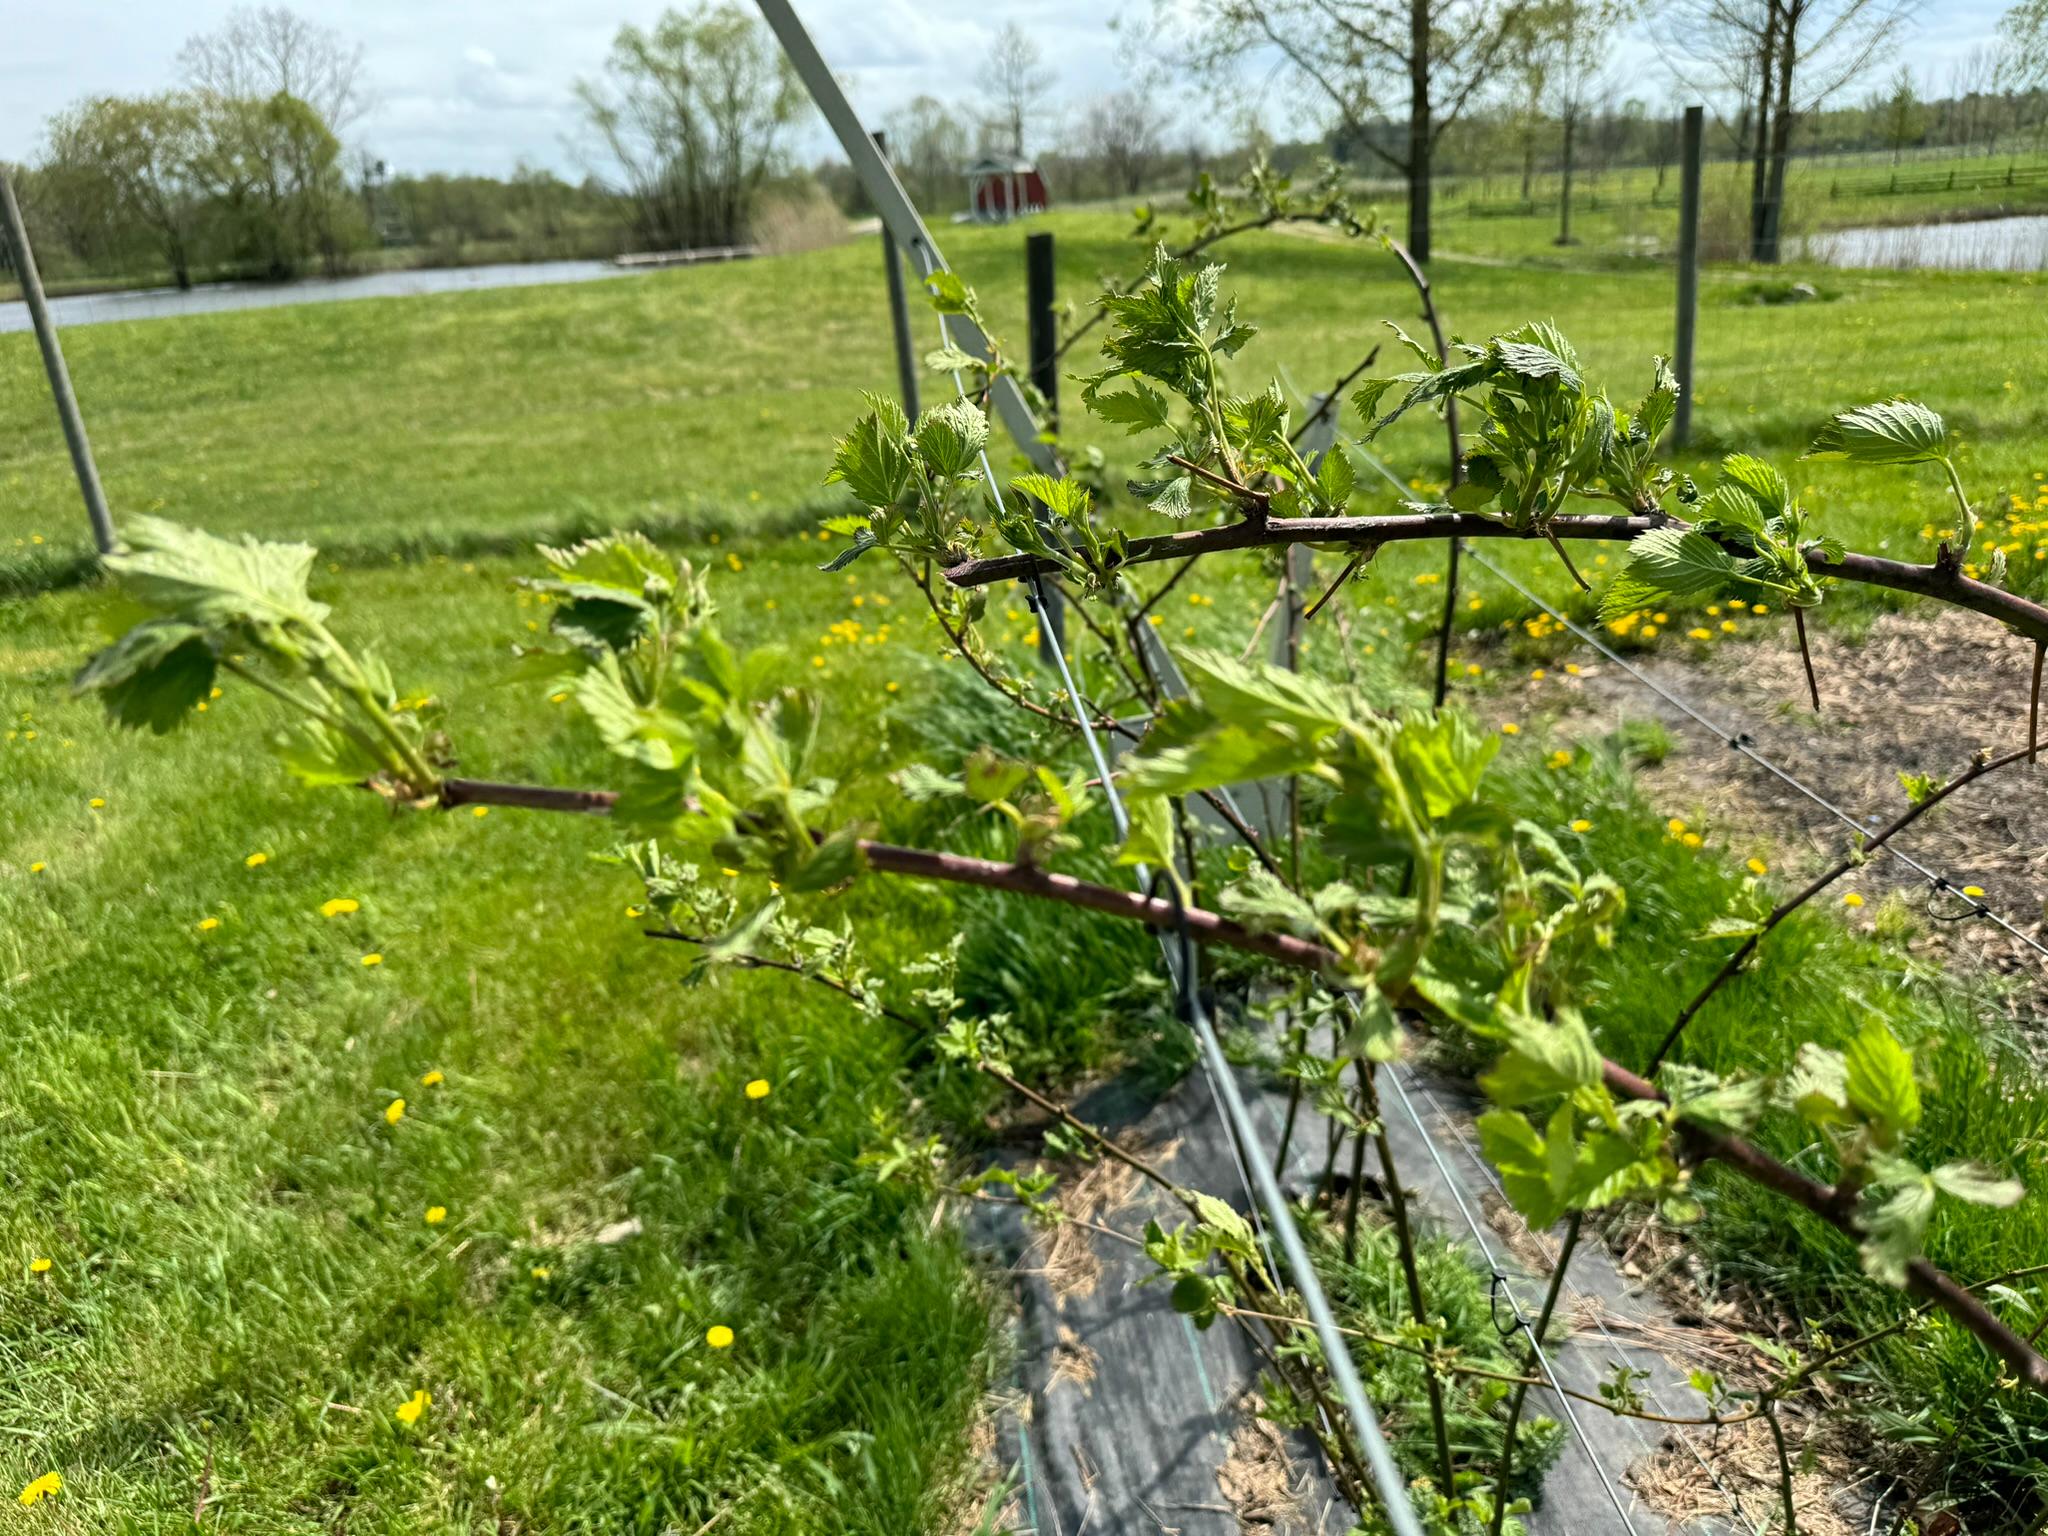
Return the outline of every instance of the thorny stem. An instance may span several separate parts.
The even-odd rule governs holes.
[[[1795,606],[1793,612],[1797,641],[1809,689],[1812,706],[1817,715],[1821,712],[1822,707],[1812,660],[1803,608]]]
[[[1533,1374],[1539,1366],[1538,1351],[1554,1315],[1571,1259],[1582,1231],[1583,1212],[1574,1210],[1571,1214],[1552,1272],[1538,1319],[1531,1327],[1524,1374]],[[1509,1487],[1517,1430],[1529,1388],[1526,1383],[1517,1386],[1511,1400],[1495,1480],[1496,1488],[1490,1536],[1500,1536],[1509,1500]]]
[[[1979,759],[1958,777],[1910,807],[1885,828],[1868,835],[1847,854],[1800,891],[1779,904],[1756,930],[1731,954],[1703,989],[1682,1009],[1651,1058],[1647,1073],[1653,1076],[1695,1016],[1726,982],[1736,975],[1762,942],[1778,925],[1843,875],[1956,791],[1998,769],[2030,756],[2030,749],[2024,747],[1995,758]]]

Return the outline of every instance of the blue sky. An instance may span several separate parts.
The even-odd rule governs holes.
[[[576,77],[599,71],[612,35],[622,21],[650,22],[664,6],[657,0],[301,0],[297,10],[363,44],[375,105],[346,137],[384,157],[396,169],[505,173],[522,158],[575,174],[587,163],[571,89]],[[1073,104],[1124,84],[1122,35],[1110,25],[1116,13],[1149,15],[1150,0],[984,0],[971,7],[920,0],[798,0],[799,11],[871,123],[918,93],[970,102],[977,65],[999,26],[1014,19],[1060,68],[1060,97]],[[218,24],[233,0],[69,0],[59,5],[0,0],[7,44],[0,59],[0,158],[32,157],[48,115],[81,95],[159,90],[174,81],[178,48],[186,36]],[[1998,0],[1933,0],[1922,11],[1903,57],[1937,95],[1951,63],[1989,36],[2003,7]],[[1659,106],[1670,96],[1669,80],[1651,49],[1635,41],[1622,61],[1636,92]],[[1269,88],[1262,106],[1269,127],[1311,127],[1288,122],[1288,89]],[[812,128],[795,142],[807,159],[831,148],[823,129]],[[1267,73],[1252,63],[1247,88],[1258,90]]]

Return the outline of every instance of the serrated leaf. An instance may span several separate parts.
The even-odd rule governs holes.
[[[965,399],[956,399],[926,411],[920,418],[913,434],[917,449],[929,471],[943,477],[956,477],[972,470],[988,440],[989,424],[983,412]]]
[[[2026,1193],[2024,1185],[1981,1164],[1960,1160],[1936,1167],[1929,1176],[1941,1191],[1968,1203],[1998,1208],[2008,1208],[2019,1203]]]
[[[286,624],[318,624],[330,610],[309,598],[307,585],[315,550],[307,544],[263,542],[247,535],[233,541],[155,517],[137,515],[125,524],[122,546],[103,560],[130,593],[168,615],[204,627],[245,625],[266,633]]]
[[[967,796],[984,805],[1007,800],[1032,776],[1029,764],[1002,756],[989,747],[983,746],[970,755],[964,764],[962,783]]]
[[[201,629],[177,619],[154,619],[135,625],[111,645],[94,655],[73,678],[73,693],[98,692],[107,711],[120,727],[166,734],[189,718],[195,705],[208,697],[216,672],[216,658]]]
[[[834,554],[832,558],[817,568],[824,573],[833,573],[843,570],[868,552],[881,546],[881,542],[868,527],[863,526],[855,531],[850,545]]]
[[[1180,475],[1167,480],[1146,482],[1132,481],[1127,484],[1131,492],[1147,502],[1150,510],[1170,518],[1181,519],[1191,515],[1193,508],[1191,496],[1192,480],[1188,475]]]
[[[586,670],[571,691],[610,753],[660,773],[678,769],[691,755],[692,742],[685,724],[669,712],[641,705],[628,688],[612,656]]]
[[[1815,437],[1803,458],[1836,459],[1868,464],[1910,464],[1938,460],[1946,454],[1945,425],[1940,414],[1917,402],[1896,398],[1837,414]]]
[[[1688,596],[1722,589],[1739,577],[1734,558],[1706,535],[1689,529],[1655,528],[1640,535],[1629,544],[1624,563],[1609,586],[1602,603],[1602,616],[1611,620],[1663,596]]]
[[[1325,506],[1340,512],[1348,503],[1356,485],[1356,469],[1342,445],[1333,445],[1324,455],[1317,469],[1317,489]]]
[[[1923,1177],[1899,1186],[1881,1200],[1866,1199],[1858,1214],[1858,1223],[1866,1238],[1858,1247],[1865,1271],[1880,1282],[1900,1288],[1907,1283],[1909,1262],[1921,1253],[1936,1200],[1933,1180]]]
[[[1033,472],[1017,476],[1012,483],[1015,490],[1042,503],[1054,514],[1076,523],[1084,521],[1089,513],[1091,498],[1088,490],[1070,477],[1055,478],[1041,473]]]
[[[1722,470],[1724,477],[1747,492],[1764,514],[1772,516],[1781,514],[1790,503],[1791,497],[1789,487],[1781,474],[1771,465],[1748,454],[1731,454],[1722,460]]]
[[[1882,1023],[1872,1019],[1843,1053],[1845,1072],[1844,1086],[1849,1103],[1871,1123],[1882,1145],[1888,1145],[1918,1126],[1922,1105],[1914,1075],[1912,1057]]]
[[[859,420],[850,434],[838,440],[826,483],[843,482],[862,504],[878,509],[891,507],[902,497],[910,483],[914,465],[907,443],[909,427],[901,407],[893,400],[868,393],[869,414]]]
[[[1559,1095],[1567,1095],[1601,1081],[1601,1059],[1584,1024],[1576,1014],[1565,1012],[1553,1023],[1525,1014],[1504,1013],[1501,1017],[1508,1048],[1480,1078],[1478,1083],[1491,1101],[1509,1109]]]
[[[350,736],[320,721],[304,718],[272,737],[273,748],[289,772],[308,787],[340,787],[364,783],[379,774],[383,765]]]

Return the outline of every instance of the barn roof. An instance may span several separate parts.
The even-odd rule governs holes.
[[[1034,172],[1037,168],[1032,161],[1019,157],[986,155],[967,167],[965,174],[969,176],[1023,174]]]

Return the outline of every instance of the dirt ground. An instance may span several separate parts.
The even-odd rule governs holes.
[[[1884,616],[1855,640],[1835,638],[1823,624],[1810,627],[1823,708],[1814,714],[1791,633],[1718,649],[1702,663],[1678,655],[1630,657],[1634,667],[1869,827],[1882,826],[1907,807],[1901,772],[1952,779],[1980,748],[1999,753],[2026,744],[2033,646],[1974,614]],[[1948,882],[1946,890],[1883,851],[1821,900],[1850,921],[1865,927],[1910,916],[1908,951],[1933,963],[1955,963],[2011,979],[2003,1001],[2013,1021],[2048,1051],[2048,957],[1976,910],[1986,906],[2031,941],[2048,941],[2048,753],[2039,767],[2018,763],[1961,790],[1890,844]],[[1662,762],[1642,768],[1639,781],[1652,801],[1728,847],[1765,849],[1774,874],[1793,882],[1817,874],[1851,846],[1854,834],[1840,820],[1745,756],[1616,664],[1579,650],[1577,677],[1552,667],[1542,688],[1567,692],[1563,730],[1592,736],[1629,720],[1656,719],[1669,729],[1676,747]],[[1843,908],[1839,893],[1853,888],[1866,898],[1861,908]]]

